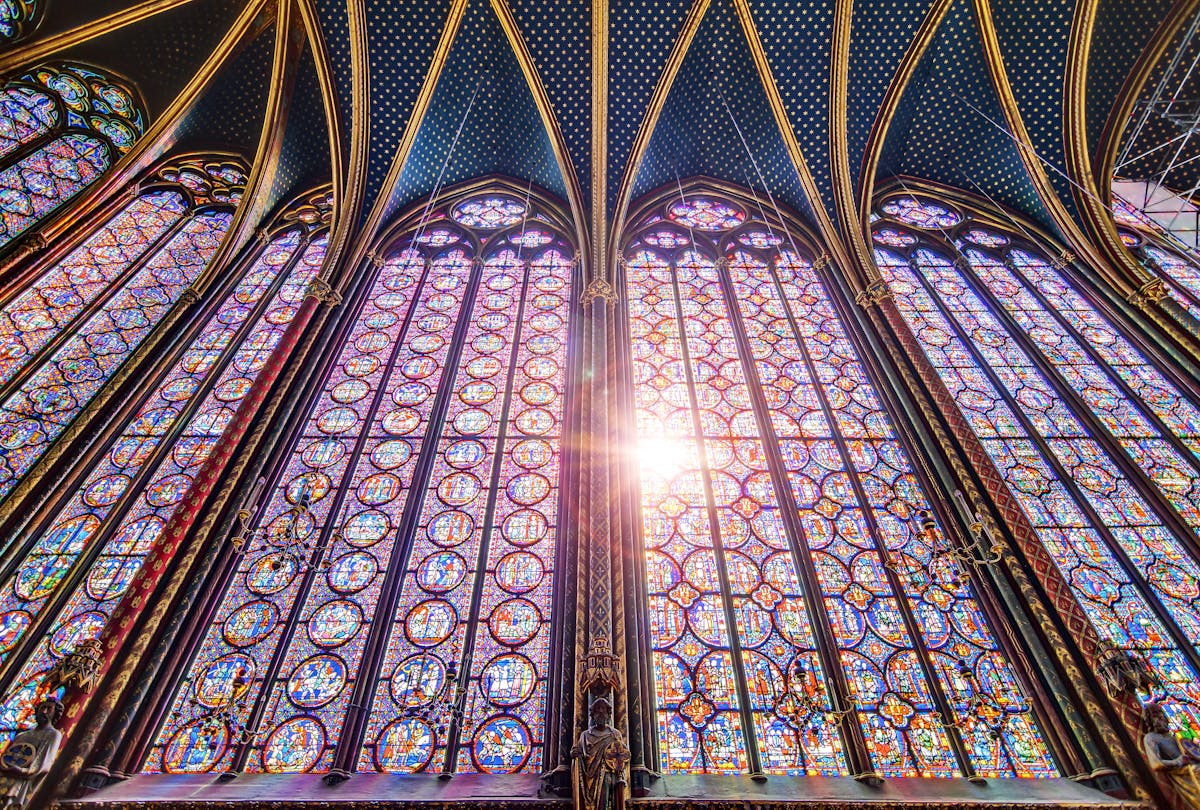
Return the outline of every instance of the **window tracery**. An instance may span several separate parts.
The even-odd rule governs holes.
[[[126,362],[186,290],[198,278],[215,253],[232,218],[232,208],[240,201],[246,175],[236,165],[185,158],[161,170],[138,196],[130,200],[80,246],[50,268],[4,306],[0,318],[0,392],[0,445],[6,450],[0,460],[0,497],[6,496],[122,364]],[[116,500],[123,486],[105,492],[102,485],[95,494],[97,501]]]
[[[290,524],[312,550],[311,558],[285,560],[270,546],[252,548],[241,558],[143,768],[149,771],[470,771],[502,773],[540,770],[545,723],[564,413],[568,387],[567,336],[574,271],[571,249],[536,201],[492,192],[474,195],[439,209],[389,245],[333,354],[334,359],[250,523],[252,532],[283,525],[305,504],[303,522]],[[213,707],[236,694],[236,717],[214,719]]]
[[[32,713],[31,698],[46,671],[81,641],[95,636],[107,621],[177,503],[186,495],[196,472],[208,458],[227,424],[294,316],[307,287],[319,271],[325,256],[326,235],[313,232],[294,216],[316,209],[310,205],[284,214],[279,232],[267,243],[146,396],[85,477],[35,533],[24,559],[0,586],[0,663],[15,654],[21,668],[9,681],[8,698],[0,709],[0,734],[12,735]]]
[[[916,474],[809,252],[785,229],[730,200],[699,192],[667,203],[664,219],[651,211],[625,247],[624,266],[649,617],[662,770],[668,771],[848,774],[853,756],[869,758],[863,765],[883,775],[1049,776],[1058,773],[1015,672],[975,597],[970,577],[956,568]],[[922,212],[922,221],[950,213]]]
[[[1065,270],[1047,259],[1039,247],[955,213],[959,228],[935,224],[908,247],[877,239],[876,260],[902,314],[988,454],[1005,479],[1101,636],[1148,661],[1164,682],[1172,713],[1195,726],[1200,696],[1196,689],[1200,570],[1195,557],[1198,416],[1200,409],[1163,369],[1075,286]],[[910,208],[927,204],[923,197],[903,196]]]
[[[102,174],[119,157],[127,152],[146,128],[141,104],[127,87],[90,68],[76,64],[43,65],[9,83],[0,94],[0,247],[6,245],[81,191]],[[1,0],[0,21],[6,8]]]

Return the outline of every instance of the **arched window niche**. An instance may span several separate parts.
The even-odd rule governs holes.
[[[164,160],[117,202],[117,208],[78,243],[51,251],[28,272],[25,282],[0,300],[0,448],[0,500],[10,495],[37,462],[174,309],[186,291],[199,281],[223,240],[244,191],[247,167],[239,157],[220,155],[183,155]]]
[[[573,454],[565,446],[573,400],[578,272],[570,226],[558,203],[523,184],[496,179],[471,183],[416,206],[376,241],[361,278],[294,430],[273,459],[243,535],[252,538],[286,526],[300,545],[289,549],[252,540],[232,560],[185,646],[186,658],[153,736],[142,743],[141,770],[148,773],[295,773],[540,774],[546,761],[545,740],[561,709],[548,698],[563,651],[554,642],[566,611],[560,610],[564,476]],[[218,708],[227,694],[237,694],[239,710],[227,717]]]
[[[1112,209],[1118,235],[1122,243],[1151,275],[1163,280],[1168,294],[1193,318],[1200,320],[1200,259],[1195,248],[1189,246],[1154,220],[1127,203],[1114,197]]]
[[[781,220],[746,191],[698,180],[659,193],[637,208],[622,242],[618,282],[628,403],[624,432],[633,482],[643,595],[645,680],[651,684],[657,735],[645,765],[667,774],[723,773],[869,777],[1052,777],[1060,774],[1027,682],[1002,620],[981,603],[972,574],[955,566],[921,466],[880,395],[828,275],[836,271],[796,219]]]
[[[920,346],[921,356],[913,359],[935,371],[987,456],[1005,483],[1100,637],[1144,661],[1162,684],[1141,699],[1161,698],[1176,727],[1200,728],[1200,571],[1197,536],[1200,526],[1200,399],[1193,384],[1177,372],[1081,279],[1081,270],[1058,258],[1062,251],[1032,225],[957,191],[920,183],[919,191],[890,190],[875,202],[872,230],[877,265],[898,309]]]
[[[44,220],[107,171],[121,157],[129,151],[147,127],[145,105],[131,83],[104,70],[76,63],[46,63],[7,83],[0,91],[0,250]]]
[[[84,641],[96,637],[111,616],[176,507],[188,495],[198,470],[206,461],[296,313],[310,282],[318,275],[325,257],[331,200],[327,190],[305,195],[284,208],[244,257],[234,263],[209,300],[157,368],[147,369],[148,382],[124,409],[126,417],[107,431],[107,440],[87,450],[76,474],[40,507],[21,532],[26,547],[0,574],[0,690],[7,697],[0,708],[0,734],[9,736],[32,717],[34,694],[49,668]]]

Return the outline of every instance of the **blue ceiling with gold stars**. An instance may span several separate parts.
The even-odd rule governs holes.
[[[838,164],[847,166],[851,197],[894,181],[933,181],[971,190],[1053,227],[1052,210],[1032,182],[1006,113],[1005,79],[1029,140],[1025,153],[1042,164],[1061,209],[1078,216],[1068,164],[1068,56],[1079,26],[1086,26],[1081,128],[1086,152],[1094,161],[1123,124],[1112,112],[1139,57],[1160,33],[1171,0],[1095,0],[1091,18],[1072,0],[434,0],[311,0],[312,17],[304,21],[300,0],[259,0],[269,24],[277,2],[292,3],[294,35],[301,38],[277,167],[266,192],[273,201],[331,178],[336,164],[351,237],[373,217],[381,225],[435,189],[489,173],[507,175],[560,198],[587,234],[596,215],[611,217],[640,196],[697,174],[752,187],[756,194],[792,209],[811,224],[857,222],[857,211],[839,211]],[[134,80],[148,101],[152,117],[162,112],[251,0],[193,0],[77,45],[61,55],[105,66]],[[266,108],[274,37],[269,25],[235,53],[178,131],[181,142],[255,152]],[[68,31],[129,4],[65,1],[53,4],[35,37]],[[793,155],[779,127],[784,117],[799,151]],[[834,95],[839,68],[846,74],[844,99]],[[608,22],[604,38],[592,29],[595,13]],[[990,20],[999,53],[984,48]],[[597,118],[592,101],[599,91],[608,97]],[[600,47],[607,56],[607,71],[596,71]],[[844,52],[835,47],[836,31],[846,31]],[[331,143],[329,119],[339,134]]]

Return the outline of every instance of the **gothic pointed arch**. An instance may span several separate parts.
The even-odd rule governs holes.
[[[43,220],[106,172],[117,159],[129,150],[146,129],[146,107],[130,83],[99,68],[68,62],[46,63],[8,82],[0,92],[0,250]]]
[[[0,443],[6,450],[0,463],[0,499],[9,495],[117,372],[127,364],[163,320],[178,312],[181,299],[193,302],[198,297],[192,289],[220,245],[244,190],[246,170],[241,158],[189,155],[163,161],[127,194],[119,193],[88,235],[75,245],[61,244],[28,272],[0,306]]]
[[[142,768],[149,772],[305,772],[540,773],[545,758],[543,740],[558,708],[547,704],[558,601],[565,421],[574,384],[568,348],[578,283],[572,229],[559,204],[515,182],[484,179],[426,201],[378,239],[299,421],[273,460],[260,497],[248,505],[236,555],[206,622],[196,627],[166,715],[146,744]]]
[[[1200,705],[1197,689],[1200,594],[1197,497],[1200,486],[1200,398],[1190,380],[1166,363],[1160,351],[1096,295],[1073,261],[1031,227],[964,194],[924,185],[919,192],[892,189],[877,200],[872,232],[880,275],[922,352],[913,362],[933,368],[989,458],[1002,477],[1102,641],[1128,653],[1150,678],[1138,692],[1143,700],[1167,698],[1168,711],[1182,728],[1197,727]]]
[[[0,633],[5,638],[0,653],[0,690],[7,696],[0,710],[0,734],[11,734],[25,723],[48,669],[100,632],[150,553],[174,510],[183,500],[295,315],[325,256],[330,204],[327,190],[305,195],[284,209],[245,258],[236,263],[207,306],[159,368],[149,372],[151,380],[108,439],[89,453],[89,464],[26,525],[24,548],[4,566],[0,588]],[[176,171],[201,179],[195,168],[183,167]]]
[[[654,684],[657,765],[663,772],[883,776],[1042,777],[1061,773],[1045,730],[1050,720],[1033,708],[1023,658],[1006,643],[1005,618],[986,609],[972,567],[955,554],[929,482],[872,377],[829,275],[836,269],[796,220],[764,207],[750,192],[694,180],[644,201],[624,238],[619,282],[631,411],[626,427],[638,489],[637,514],[646,587],[647,679]]]

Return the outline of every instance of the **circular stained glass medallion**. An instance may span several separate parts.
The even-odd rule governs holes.
[[[340,599],[325,603],[314,612],[308,623],[308,634],[313,643],[319,646],[329,648],[337,647],[351,639],[362,624],[363,616],[361,608],[356,604],[347,600]]]
[[[487,430],[492,424],[492,415],[486,411],[478,408],[472,408],[460,412],[454,419],[454,428],[462,435],[470,436],[480,434]]]
[[[395,436],[401,436],[409,434],[419,426],[421,422],[420,413],[414,409],[405,407],[394,410],[385,415],[382,421],[382,427],[388,433]]]
[[[511,457],[515,463],[526,469],[537,469],[550,463],[554,458],[554,450],[549,442],[539,439],[526,439],[515,444],[511,451]]]
[[[408,442],[400,440],[390,440],[380,443],[371,453],[371,459],[374,464],[381,469],[388,470],[394,469],[404,464],[411,456],[412,451],[411,446]]]
[[[228,701],[231,696],[239,697],[247,691],[256,671],[256,664],[253,658],[242,653],[229,653],[212,661],[196,676],[194,690],[196,701],[207,708],[213,708]]]
[[[368,510],[357,513],[346,521],[341,530],[341,536],[350,544],[357,547],[367,547],[380,541],[387,533],[391,525],[387,515],[377,510]]]
[[[423,653],[409,657],[396,666],[390,681],[390,691],[395,702],[402,708],[415,708],[429,705],[440,693],[446,681],[446,667],[438,657]]]
[[[474,440],[464,440],[456,442],[448,447],[445,452],[446,463],[457,469],[464,470],[472,468],[482,462],[486,454],[486,450],[481,442]]]
[[[496,386],[490,382],[484,381],[472,381],[463,386],[458,395],[461,401],[468,405],[475,406],[485,405],[493,400],[496,395]]]
[[[521,390],[520,393],[522,400],[529,405],[542,406],[552,402],[557,396],[557,389],[551,383],[538,381],[526,384]]]
[[[519,719],[501,715],[487,720],[478,727],[472,739],[471,754],[473,762],[480,771],[486,773],[514,773],[522,768],[530,756],[532,747],[530,734],[527,727]]]
[[[462,506],[468,504],[478,496],[482,488],[480,481],[472,473],[458,472],[446,476],[438,485],[437,492],[439,499],[448,506]]]
[[[301,708],[315,708],[325,705],[336,697],[345,686],[347,674],[346,663],[336,656],[327,654],[321,654],[309,658],[297,665],[287,683],[287,695],[294,705]]]
[[[343,555],[332,563],[327,573],[327,580],[331,589],[338,593],[345,594],[355,593],[367,587],[378,572],[378,562],[375,557],[365,551],[354,551]]]
[[[422,382],[409,382],[401,385],[393,390],[392,399],[400,407],[414,407],[425,401],[430,395],[430,388]]]
[[[419,586],[430,593],[445,593],[456,587],[464,579],[466,572],[466,564],[461,556],[451,551],[441,551],[429,555],[419,565],[416,572],[416,579]]]
[[[374,754],[376,765],[380,771],[395,773],[411,773],[419,771],[426,767],[432,758],[435,746],[434,729],[425,721],[418,718],[402,718],[391,723],[384,727],[376,741]]]
[[[541,581],[545,572],[544,563],[536,556],[526,551],[516,551],[508,554],[501,558],[496,565],[495,574],[496,582],[505,590],[511,593],[519,594],[534,589]]]
[[[501,603],[494,608],[488,622],[492,635],[499,643],[511,646],[518,646],[526,643],[536,635],[540,627],[542,618],[539,610],[533,602],[523,598],[514,598]]]
[[[506,538],[515,545],[524,547],[535,544],[546,537],[549,527],[545,516],[532,510],[524,509],[507,516],[503,524],[503,531]]]
[[[479,688],[486,699],[494,705],[504,707],[514,707],[526,701],[532,694],[537,682],[536,671],[532,661],[524,655],[509,653],[494,657],[485,667],[480,677]]]
[[[359,355],[346,361],[344,368],[345,373],[353,377],[364,377],[369,375],[375,371],[379,365],[379,359],[371,355]]]
[[[31,614],[23,610],[11,610],[0,614],[0,652],[7,652],[13,649],[31,624],[32,618]]]
[[[110,505],[120,498],[129,484],[129,477],[122,474],[115,474],[102,477],[90,484],[84,491],[81,499],[88,505],[94,507],[101,507]]]
[[[427,533],[430,539],[439,546],[446,547],[456,546],[470,538],[474,528],[474,522],[470,515],[459,511],[447,511],[439,514],[432,519],[428,526]]]
[[[163,770],[167,773],[201,773],[209,771],[224,755],[228,746],[229,736],[228,728],[223,722],[213,726],[196,720],[180,728],[171,738],[163,753]]]
[[[302,452],[302,459],[309,467],[320,468],[331,466],[341,460],[345,453],[345,446],[341,440],[330,438],[315,441],[308,445]]]
[[[49,642],[50,651],[56,656],[61,657],[75,650],[82,641],[98,638],[106,622],[106,615],[92,610],[75,615],[60,626],[52,635]]]
[[[517,415],[515,422],[518,430],[523,434],[537,436],[545,435],[555,428],[556,419],[548,410],[541,408],[527,408]]]
[[[260,595],[269,595],[283,590],[295,577],[298,571],[298,564],[294,556],[273,552],[261,557],[252,564],[246,574],[246,585],[251,592]]]
[[[326,738],[323,726],[316,720],[310,717],[298,716],[290,719],[279,725],[270,733],[262,749],[262,762],[264,770],[269,773],[296,772],[305,772],[316,764],[325,748]]]
[[[447,639],[453,631],[457,621],[457,613],[450,603],[440,599],[430,599],[419,604],[411,610],[405,620],[405,633],[410,642],[419,647],[432,647]]]
[[[357,412],[348,407],[335,407],[325,411],[317,418],[317,427],[326,434],[337,434],[345,432],[354,426],[358,420]]]
[[[356,493],[361,503],[371,506],[379,506],[390,502],[396,498],[402,490],[402,485],[399,477],[391,473],[377,473],[366,478],[360,483]]]
[[[548,479],[539,473],[527,472],[513,477],[508,484],[506,491],[510,500],[522,506],[531,506],[539,503],[547,497],[551,490],[551,485]]]
[[[176,474],[163,477],[146,489],[144,497],[150,505],[158,507],[168,506],[179,502],[187,492],[192,482],[191,476],[184,474]]]
[[[233,612],[223,623],[223,636],[228,643],[235,647],[247,647],[257,643],[267,637],[274,629],[277,624],[279,615],[277,607],[272,603],[260,600],[245,604]]]

